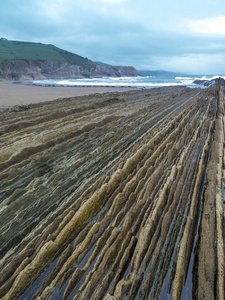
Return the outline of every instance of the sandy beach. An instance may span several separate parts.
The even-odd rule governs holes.
[[[16,105],[29,104],[48,101],[54,100],[59,98],[79,96],[87,95],[96,93],[115,92],[117,91],[122,92],[127,91],[132,89],[130,87],[126,88],[120,87],[62,87],[40,86],[36,86],[28,84],[20,84],[7,81],[0,81],[0,107],[8,107]]]

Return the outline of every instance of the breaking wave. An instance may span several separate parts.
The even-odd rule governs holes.
[[[174,86],[178,85],[181,86],[196,87],[196,84],[192,83],[196,80],[212,80],[216,78],[221,77],[225,80],[225,76],[220,76],[202,75],[198,76],[175,76],[174,77],[170,76],[159,76],[125,77],[114,77],[92,78],[66,79],[53,79],[39,80],[33,81],[34,84],[41,85],[61,86],[82,87],[89,87],[87,86],[98,87],[102,86],[107,87],[127,87],[148,88],[168,86]]]

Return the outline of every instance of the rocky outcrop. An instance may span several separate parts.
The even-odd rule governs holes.
[[[196,80],[193,82],[194,84],[203,85],[208,87],[211,86],[220,86],[220,84],[223,88],[224,90],[225,88],[225,82],[224,78],[218,77],[219,78],[215,78],[211,80]]]
[[[24,106],[0,113],[0,298],[4,300],[19,299],[129,300],[144,299],[224,299],[224,216],[224,183],[225,179],[224,164],[224,95],[221,87],[211,87],[207,89],[190,89],[182,87],[168,87],[156,89],[130,91],[125,93],[109,93],[70,98]]]
[[[0,78],[5,79],[13,80],[34,79],[63,78],[71,78],[94,77],[122,77],[120,76],[129,77],[140,76],[140,74],[136,71],[134,67],[112,66],[105,66],[95,65],[86,67],[82,66],[71,65],[67,63],[62,63],[54,61],[42,61],[20,60],[1,61],[0,68]]]

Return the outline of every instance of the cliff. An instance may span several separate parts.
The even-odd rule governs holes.
[[[98,77],[119,77],[123,76],[127,77],[140,76],[134,67],[116,66],[103,66],[99,65],[85,66],[72,65],[67,63],[54,61],[43,61],[21,60],[8,60],[0,63],[0,78],[3,79],[13,80],[30,79],[38,79],[61,78],[65,78]]]
[[[88,59],[76,54],[62,49],[50,44],[35,43],[19,41],[9,41],[6,39],[0,39],[0,78],[12,80],[29,79],[67,78],[96,77],[117,77],[126,76],[131,77],[141,75],[132,67],[110,66],[108,65],[96,63]]]

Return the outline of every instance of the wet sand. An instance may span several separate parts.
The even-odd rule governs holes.
[[[122,92],[130,90],[135,88],[111,87],[63,87],[41,86],[36,86],[29,84],[21,84],[5,81],[0,81],[0,107],[8,107],[16,105],[37,103],[41,102],[54,100],[59,98],[79,96],[88,95],[96,93],[115,92],[117,91]]]

